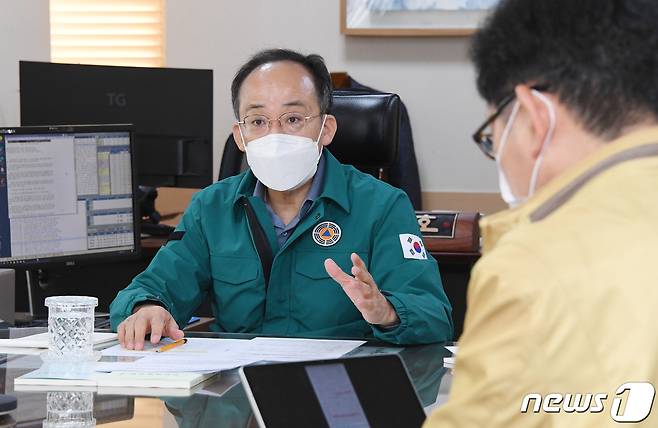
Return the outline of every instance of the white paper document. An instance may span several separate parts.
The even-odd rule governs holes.
[[[46,331],[45,333],[41,333],[14,339],[0,339],[0,347],[7,348],[29,348],[48,349],[48,334]],[[94,332],[92,339],[94,345],[110,342],[117,339],[117,333]]]
[[[16,347],[10,347],[0,346],[0,354],[23,355],[30,355],[37,356],[46,351],[42,348],[38,348]]]
[[[249,364],[253,362],[248,360],[244,361],[233,359],[224,360],[222,359],[209,359],[201,360],[154,356],[150,356],[134,361],[104,362],[102,361],[95,364],[95,371],[100,372],[113,372],[117,371],[149,373],[180,373],[185,372],[212,373],[235,369],[241,366]]]
[[[189,358],[199,357],[202,358],[211,354],[217,356],[234,351],[241,347],[245,347],[249,340],[231,339],[190,338],[187,338],[187,343],[162,353],[156,353],[157,348],[158,349],[175,341],[165,338],[153,346],[148,340],[144,342],[144,350],[128,350],[123,348],[118,344],[101,351],[103,356],[111,356],[144,357],[153,354],[157,354],[164,357],[169,356],[175,356]]]
[[[355,349],[365,343],[365,341],[349,340],[326,340],[291,338],[271,338],[259,337],[251,340],[248,347],[242,351],[245,357],[251,357],[258,361],[283,362],[328,359],[338,358]]]
[[[216,372],[235,368],[254,361],[240,359],[240,350],[247,347],[250,340],[195,338],[188,338],[187,343],[167,351],[159,353],[154,351],[167,344],[172,343],[171,339],[163,339],[160,343],[153,345],[149,342],[145,342],[144,350],[137,351],[123,349],[118,345],[102,350],[102,360],[96,364],[95,371],[128,371],[151,372]]]
[[[275,338],[257,338],[250,340],[227,339],[189,338],[187,343],[165,352],[157,353],[156,349],[171,342],[168,338],[156,345],[145,343],[145,349],[141,351],[131,351],[123,349],[118,345],[102,351],[103,358],[95,366],[95,371],[184,372],[214,372],[232,369],[260,361],[283,362],[339,358],[366,342],[363,341],[326,340]]]
[[[458,351],[458,346],[446,346],[444,347],[454,355],[450,357],[444,357],[443,362],[444,360],[444,367],[450,368],[454,368],[456,355]]]

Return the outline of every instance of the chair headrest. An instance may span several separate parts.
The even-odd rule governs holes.
[[[343,163],[381,168],[392,165],[397,156],[399,136],[399,123],[400,99],[396,94],[382,93],[366,93],[361,91],[339,90],[333,90],[333,105],[331,113],[337,118],[337,132],[328,148],[337,159]]]

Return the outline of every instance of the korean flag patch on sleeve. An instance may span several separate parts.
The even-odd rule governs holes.
[[[399,237],[405,259],[410,259],[427,260],[427,255],[425,247],[423,243],[422,239],[412,234],[400,234]]]

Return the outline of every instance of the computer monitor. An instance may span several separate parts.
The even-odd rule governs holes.
[[[140,255],[139,234],[139,211],[137,206],[134,158],[133,126],[129,125],[91,125],[82,126],[0,128],[0,267],[17,269],[17,284],[27,275],[26,309],[33,317],[45,314],[42,298],[44,293],[61,293],[71,286],[69,273],[72,266],[134,259]],[[17,288],[17,301],[24,294]],[[95,294],[98,290],[92,290],[87,293]]]
[[[21,125],[25,126],[79,124],[130,123],[135,125],[136,162],[138,184],[144,186],[167,187],[202,188],[213,183],[213,77],[212,70],[84,65],[21,61],[19,65]]]
[[[139,254],[139,228],[133,158],[132,127],[128,125],[115,125],[97,126],[82,126],[0,128],[0,267],[27,269],[38,269],[128,258]]]

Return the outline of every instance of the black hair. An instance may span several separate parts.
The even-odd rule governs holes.
[[[518,84],[543,85],[573,112],[587,131],[604,138],[611,139],[618,137],[622,128],[658,116],[658,3],[654,0],[502,0],[486,21],[481,30],[475,35],[471,48],[471,56],[476,67],[478,91],[487,102],[494,105],[510,94]]]
[[[231,87],[232,103],[233,108],[236,118],[239,118],[239,95],[242,84],[249,74],[259,67],[265,64],[283,61],[290,61],[302,65],[311,75],[313,79],[318,100],[321,114],[327,113],[331,110],[332,100],[331,94],[332,90],[331,78],[326,66],[324,60],[321,56],[316,54],[304,55],[294,51],[286,49],[270,49],[259,52],[250,58],[238,71],[234,77]]]

